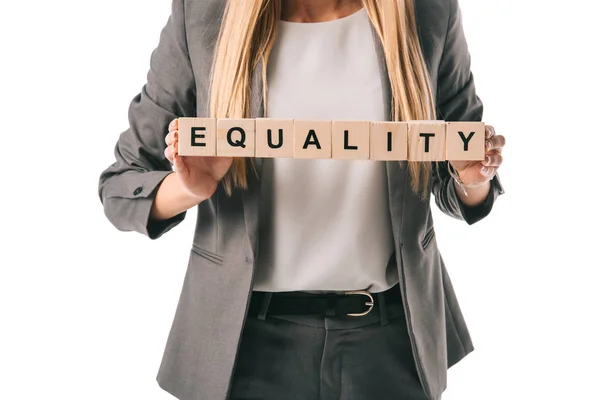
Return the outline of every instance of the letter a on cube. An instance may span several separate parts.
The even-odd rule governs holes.
[[[332,158],[332,121],[310,121],[294,120],[294,158]]]

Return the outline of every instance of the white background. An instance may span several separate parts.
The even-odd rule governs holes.
[[[170,0],[36,1],[0,3],[2,153],[5,166],[0,188],[1,235],[0,270],[0,398],[9,400],[36,399],[88,400],[171,399],[154,381],[181,288],[197,213],[189,211],[185,222],[155,242],[138,234],[118,232],[105,218],[97,193],[98,176],[113,160],[113,148],[120,132],[127,128],[127,107],[145,82],[149,58],[170,11]],[[435,211],[438,240],[477,350],[449,371],[449,386],[443,400],[570,399],[600,399],[597,382],[600,371],[598,224],[598,112],[599,108],[598,21],[592,0],[461,0],[478,92],[485,104],[484,120],[506,136],[505,161],[500,174],[506,191],[488,218],[470,227]]]

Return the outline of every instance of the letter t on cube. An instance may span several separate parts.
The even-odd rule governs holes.
[[[431,121],[408,121],[408,142],[409,146],[408,157],[408,161],[441,161],[445,160],[445,147],[446,125],[445,121],[433,120]]]

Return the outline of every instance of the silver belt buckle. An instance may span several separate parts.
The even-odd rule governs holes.
[[[346,295],[363,295],[369,298],[369,301],[368,301],[364,304],[370,307],[367,311],[360,313],[350,313],[346,315],[348,316],[357,317],[366,315],[373,309],[374,305],[374,300],[371,294],[367,291],[351,291],[343,293]]]

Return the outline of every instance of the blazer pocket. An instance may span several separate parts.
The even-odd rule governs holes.
[[[191,249],[193,253],[206,260],[210,262],[218,265],[222,265],[223,263],[223,257],[220,255],[202,248],[198,247],[197,245],[193,244]]]
[[[432,239],[435,235],[435,231],[433,227],[433,225],[425,234],[421,242],[421,245],[423,249],[427,248],[427,247],[430,243]]]

